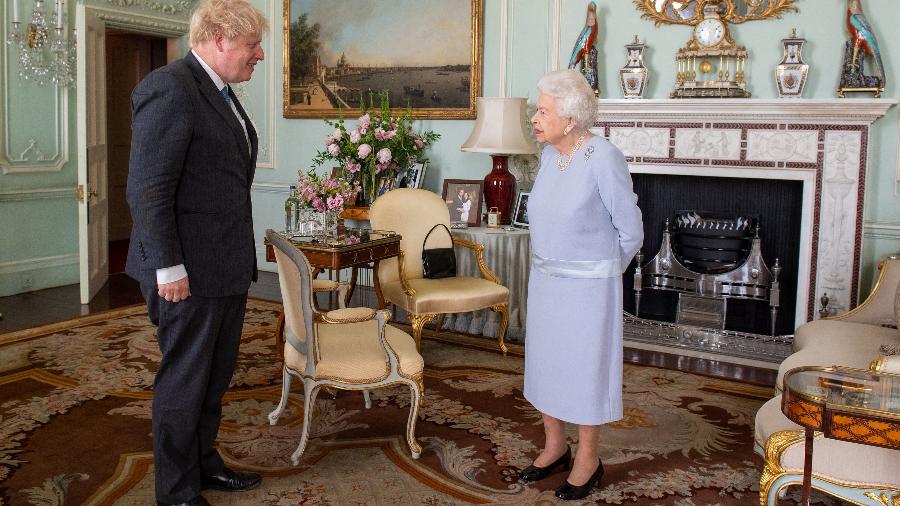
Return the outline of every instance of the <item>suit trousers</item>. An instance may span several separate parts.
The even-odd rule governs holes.
[[[246,294],[221,297],[201,297],[195,295],[174,304],[158,296],[156,285],[142,284],[141,288],[147,303],[150,320],[158,327],[157,336],[162,358],[155,377],[152,410],[152,431],[154,456],[156,501],[164,503],[187,502],[201,494],[201,478],[222,471],[224,463],[214,446],[222,410],[222,398],[231,381],[237,358],[247,298]]]

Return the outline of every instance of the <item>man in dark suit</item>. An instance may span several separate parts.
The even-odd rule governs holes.
[[[260,37],[268,28],[264,15],[245,0],[206,0],[199,5],[190,22],[190,52],[182,59],[150,73],[132,93],[133,129],[127,196],[134,222],[126,268],[127,273],[140,282],[151,321],[158,326],[157,335],[162,357],[155,377],[152,423],[157,504],[208,505],[201,493],[202,489],[247,490],[260,484],[259,474],[229,470],[214,447],[221,414],[221,400],[230,383],[238,353],[247,293],[257,274],[250,191],[256,163],[257,135],[252,123],[228,84],[250,80],[256,63],[264,58]]]

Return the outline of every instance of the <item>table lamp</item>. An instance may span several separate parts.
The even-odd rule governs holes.
[[[500,223],[506,225],[511,223],[511,209],[515,195],[516,179],[507,169],[508,155],[515,154],[532,154],[537,152],[537,146],[529,137],[526,128],[525,98],[497,97],[477,97],[477,120],[470,136],[461,147],[462,151],[486,153],[491,154],[493,161],[492,170],[484,177],[484,198],[488,210],[495,206],[500,212]]]

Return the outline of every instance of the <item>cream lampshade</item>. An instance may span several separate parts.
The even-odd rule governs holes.
[[[486,153],[492,155],[493,167],[484,179],[484,197],[488,209],[495,207],[501,212],[501,224],[510,224],[511,209],[515,193],[515,178],[507,169],[507,155],[516,154],[532,154],[537,152],[537,146],[529,137],[526,127],[525,98],[499,97],[477,97],[477,120],[470,136],[461,147],[462,151]]]

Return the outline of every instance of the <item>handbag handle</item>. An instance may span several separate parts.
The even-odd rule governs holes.
[[[452,234],[447,226],[442,223],[438,223],[432,227],[426,235],[423,241],[423,244],[422,249],[424,250],[428,239],[433,230],[439,226],[443,227],[447,232],[449,237],[451,238],[451,246],[452,244]]]

